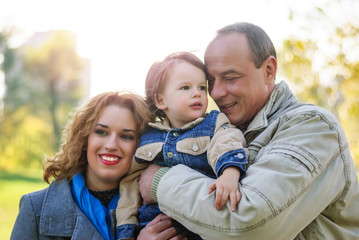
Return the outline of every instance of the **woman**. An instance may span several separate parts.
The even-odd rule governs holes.
[[[43,165],[44,170],[43,177],[45,181],[49,183],[51,178],[56,179],[45,189],[24,195],[20,201],[20,209],[12,232],[11,239],[63,239],[67,238],[78,239],[115,239],[114,227],[115,211],[119,197],[119,183],[121,179],[130,169],[133,157],[139,138],[148,122],[148,109],[142,97],[128,93],[109,92],[100,94],[89,101],[83,108],[79,109],[68,123],[63,133],[63,144],[55,157],[46,159]],[[147,229],[141,236],[150,236]],[[172,227],[167,223],[168,229]]]

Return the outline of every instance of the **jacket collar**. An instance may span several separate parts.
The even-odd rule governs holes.
[[[252,121],[249,125],[245,133],[246,134],[249,132],[258,131],[263,129],[267,127],[269,123],[283,113],[284,110],[288,108],[288,107],[297,103],[297,100],[289,88],[286,82],[282,81],[277,84],[272,92],[268,101],[264,107],[260,110]]]
[[[172,130],[172,129],[170,126],[169,120],[166,118],[163,119],[163,120],[152,123],[150,122],[148,125],[154,128],[159,130],[168,132]],[[193,128],[204,120],[204,117],[201,117],[197,119],[180,127],[180,129],[185,130],[185,131]]]
[[[70,237],[74,239],[80,238],[83,239],[102,239],[101,235],[86,216],[81,211],[72,198],[72,194],[68,180],[56,180],[50,184],[44,198],[39,227],[41,234],[53,236]]]

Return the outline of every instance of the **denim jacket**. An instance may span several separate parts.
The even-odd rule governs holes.
[[[228,118],[222,113],[213,109],[205,118],[200,118],[179,128],[170,129],[168,119],[161,122],[150,123],[151,128],[142,135],[140,141],[140,145],[136,152],[135,157],[136,161],[141,162],[149,161],[159,165],[171,167],[179,164],[183,164],[192,168],[210,177],[219,177],[225,168],[229,166],[237,166],[241,171],[241,178],[245,173],[245,165],[247,161],[246,155],[244,150],[245,140],[241,131],[230,124]]]
[[[140,145],[135,154],[137,165],[134,162],[130,172],[138,169],[142,169],[150,163],[154,163],[165,166],[173,166],[179,164],[184,164],[204,174],[213,178],[220,176],[224,169],[230,166],[237,166],[241,172],[242,178],[245,174],[247,159],[244,148],[245,144],[245,140],[241,131],[230,124],[228,119],[224,114],[217,111],[212,111],[204,118],[200,118],[179,128],[171,129],[167,119],[161,122],[150,123],[151,128],[141,136]],[[121,197],[116,211],[117,221],[117,232],[119,236],[123,228],[130,225],[138,225],[137,216],[140,206],[137,201],[132,200],[139,198],[139,192],[137,184],[138,178],[130,177],[134,174],[130,174],[128,179],[120,181],[120,193]]]
[[[62,239],[95,240],[99,240],[103,239],[101,235],[91,222],[82,212],[73,199],[71,192],[70,185],[67,180],[55,180],[45,189],[27,194],[23,196],[20,201],[20,209],[14,226],[12,231],[11,240],[36,239],[47,240],[54,239],[58,240]],[[113,221],[113,232],[115,228],[115,210],[111,214],[111,218]]]

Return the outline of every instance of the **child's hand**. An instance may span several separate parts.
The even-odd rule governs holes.
[[[209,185],[208,190],[209,194],[216,190],[215,208],[216,207],[219,211],[224,206],[228,199],[229,197],[231,207],[231,211],[235,212],[237,204],[240,202],[241,196],[241,195],[238,188],[238,183],[240,175],[239,169],[238,169],[234,167],[228,167],[223,171],[222,175]]]

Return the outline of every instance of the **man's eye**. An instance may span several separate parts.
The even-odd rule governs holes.
[[[223,76],[223,79],[227,81],[231,81],[236,80],[244,76],[240,75],[236,74],[238,75],[229,75]]]

